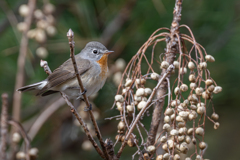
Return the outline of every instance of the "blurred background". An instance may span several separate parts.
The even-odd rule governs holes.
[[[80,52],[87,42],[95,40],[102,42],[109,49],[116,52],[109,57],[110,74],[104,87],[98,94],[91,97],[92,102],[96,107],[95,114],[104,138],[115,139],[117,120],[108,121],[103,119],[117,114],[117,110],[109,110],[112,106],[122,72],[128,62],[141,46],[155,30],[161,27],[170,27],[173,15],[174,0],[151,0],[147,1],[127,0],[50,0],[37,0],[32,23],[28,33],[29,43],[27,47],[27,54],[23,65],[24,85],[40,81],[46,78],[46,74],[39,64],[41,59],[46,60],[52,70],[56,68],[69,58],[69,47],[66,33],[70,27],[75,33],[75,53]],[[216,62],[208,65],[211,75],[218,84],[223,87],[223,91],[213,99],[216,112],[220,117],[220,127],[217,131],[213,129],[213,124],[207,121],[207,128],[205,140],[208,144],[208,148],[205,154],[205,158],[224,160],[239,160],[240,137],[239,139],[240,130],[238,126],[240,122],[239,110],[240,99],[238,94],[240,74],[239,64],[240,56],[239,52],[240,48],[240,0],[220,0],[216,1],[202,0],[184,0],[181,23],[189,26],[195,35],[196,41],[203,45],[208,53],[215,57]],[[21,103],[20,120],[32,139],[31,145],[39,150],[38,160],[49,159],[67,160],[83,159],[96,159],[99,157],[89,144],[85,135],[74,119],[65,103],[58,94],[45,97],[37,97],[30,93],[23,93]],[[22,32],[26,29],[26,24],[22,23],[29,12],[26,8],[27,0],[0,0],[0,7],[0,90],[1,94],[5,92],[9,93],[9,113],[12,117],[13,107],[13,96],[15,92],[16,76],[19,70],[18,61]],[[122,159],[131,159],[130,156],[135,152],[137,148],[126,148],[123,153]],[[160,53],[164,52],[164,42],[156,48]],[[145,118],[143,124],[150,124],[150,118]],[[88,117],[83,113],[79,113],[88,121]],[[183,28],[182,32],[187,32]]]

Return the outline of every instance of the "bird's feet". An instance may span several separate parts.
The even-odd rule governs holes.
[[[76,98],[78,99],[82,99],[82,97],[85,93],[86,94],[87,91],[84,87],[84,91],[78,94],[80,95]]]
[[[87,111],[85,112],[92,110],[92,104],[89,104],[89,108],[88,106],[84,107],[84,111]]]

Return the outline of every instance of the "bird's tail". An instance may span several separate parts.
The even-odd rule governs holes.
[[[34,90],[40,90],[47,84],[47,80],[43,80],[43,81],[29,85],[22,87],[16,90],[22,92]]]

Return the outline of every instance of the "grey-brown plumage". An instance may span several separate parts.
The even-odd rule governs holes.
[[[80,75],[84,86],[87,90],[87,96],[88,96],[98,91],[104,85],[107,75],[107,71],[108,71],[106,58],[109,53],[112,53],[112,51],[108,51],[105,46],[98,42],[89,42],[86,46],[80,53],[75,56],[78,69]],[[71,59],[66,60],[61,66],[54,70],[52,74],[50,75],[43,81],[20,88],[17,90],[23,92],[31,90],[36,90],[38,91],[36,95],[40,95],[44,96],[55,93],[61,91],[65,93],[71,98],[75,98],[79,97],[79,87]]]

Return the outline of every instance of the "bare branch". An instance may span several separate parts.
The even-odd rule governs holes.
[[[97,137],[101,145],[104,155],[106,159],[109,159],[108,152],[107,154],[106,146],[101,135],[101,133],[99,129],[96,121],[91,110],[91,106],[86,95],[87,94],[83,94],[83,95],[84,100],[87,106],[88,111],[92,122],[94,126]],[[67,36],[69,41],[70,49],[70,56],[72,60],[73,64],[73,65],[75,72],[80,88],[80,89],[82,93],[84,92],[84,87],[81,80],[78,70],[77,65],[75,58],[74,51],[74,33],[70,28],[67,34]]]
[[[0,159],[2,160],[6,160],[6,151],[7,147],[8,129],[8,121],[7,123],[8,119],[8,96],[5,92],[3,95],[2,93],[2,103],[1,120],[1,136],[0,153]]]

